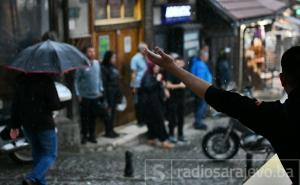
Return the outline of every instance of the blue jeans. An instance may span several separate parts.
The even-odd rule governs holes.
[[[203,122],[202,121],[207,111],[208,106],[204,99],[200,98],[196,98],[195,109],[195,121],[194,125],[195,127],[199,127],[203,126]]]
[[[33,167],[32,172],[25,178],[38,183],[42,185],[46,185],[47,183],[46,182],[45,175],[49,169],[53,164],[57,156],[57,135],[55,129],[52,129],[38,132],[29,130],[26,129],[25,132],[32,145]]]

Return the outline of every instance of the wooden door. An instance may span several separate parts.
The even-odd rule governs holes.
[[[117,51],[118,65],[121,75],[121,85],[123,92],[126,97],[128,101],[128,106],[125,112],[121,113],[117,118],[117,124],[122,124],[127,123],[135,119],[134,105],[133,100],[133,96],[132,92],[130,88],[131,75],[130,62],[132,57],[137,53],[139,40],[139,29],[137,28],[132,28],[128,29],[124,29],[117,31]]]

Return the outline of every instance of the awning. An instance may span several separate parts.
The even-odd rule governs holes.
[[[275,14],[279,11],[287,7],[287,3],[281,2],[277,0],[210,0],[210,2],[229,17],[233,20],[239,21],[244,20],[257,18],[262,17],[270,16]]]

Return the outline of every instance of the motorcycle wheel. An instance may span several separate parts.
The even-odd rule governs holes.
[[[204,136],[202,143],[202,148],[204,153],[208,158],[218,160],[220,161],[233,158],[235,156],[239,149],[239,138],[237,134],[233,132],[230,135],[230,136],[227,141],[224,141],[225,135],[226,137],[227,129],[225,128],[218,128],[216,129],[211,131]]]
[[[26,147],[26,148],[16,151],[9,153],[8,156],[14,161],[20,164],[32,164],[33,160],[32,154],[31,147]]]

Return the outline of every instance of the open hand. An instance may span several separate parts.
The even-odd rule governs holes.
[[[19,135],[19,129],[11,129],[10,131],[10,135],[11,139],[16,140]]]
[[[171,65],[175,65],[174,63],[174,59],[169,55],[168,55],[161,50],[160,48],[156,47],[153,53],[152,51],[151,51],[147,48],[144,49],[144,53],[150,61],[164,68],[165,68]]]

